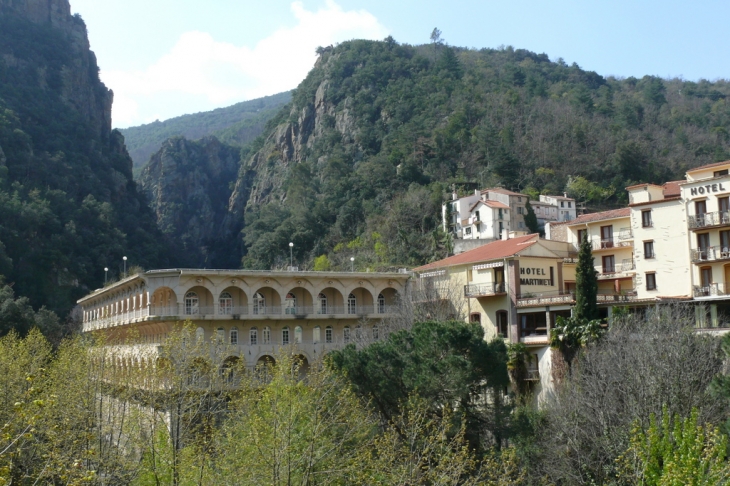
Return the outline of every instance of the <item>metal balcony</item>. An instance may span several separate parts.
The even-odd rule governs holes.
[[[726,283],[712,283],[705,286],[693,286],[693,297],[697,298],[708,297],[719,297],[726,296],[730,295],[730,284]]]
[[[464,286],[464,297],[476,297],[503,294],[506,292],[504,283],[484,283],[482,284],[470,284]]]
[[[711,262],[716,261],[730,260],[730,247],[726,246],[723,247],[719,246],[711,246],[713,247],[700,248],[691,250],[691,259],[693,263]]]
[[[593,251],[597,251],[614,249],[619,248],[628,248],[633,247],[633,241],[631,236],[626,236],[622,239],[622,235],[619,235],[619,238],[612,238],[608,239],[594,240],[591,242]]]
[[[635,270],[635,265],[633,261],[627,261],[608,267],[601,267],[601,271],[597,277],[599,280],[604,279],[611,279],[616,278],[623,277]]]
[[[730,226],[730,211],[719,211],[717,212],[710,212],[702,214],[688,216],[688,228],[693,230],[724,226]]]

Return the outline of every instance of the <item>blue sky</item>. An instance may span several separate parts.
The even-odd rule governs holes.
[[[87,23],[92,49],[97,53],[102,79],[115,93],[113,124],[120,128],[199,111],[204,111],[297,87],[315,61],[314,48],[355,38],[381,39],[391,34],[398,42],[417,44],[428,42],[432,29],[437,26],[448,44],[478,48],[508,45],[548,54],[553,61],[559,57],[605,76],[638,77],[648,74],[689,79],[729,79],[727,20],[730,16],[730,2],[710,0],[685,1],[595,0],[428,1],[402,0],[258,0],[71,0],[73,12],[80,13]]]

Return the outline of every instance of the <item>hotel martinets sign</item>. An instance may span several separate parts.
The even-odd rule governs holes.
[[[723,185],[723,183],[715,183],[711,184],[707,184],[707,185],[690,188],[690,195],[693,196],[712,194],[722,192],[726,192],[727,190]]]
[[[520,267],[520,284],[530,286],[553,286],[553,276],[552,267],[550,267],[549,278],[538,278],[544,276],[548,276],[545,268]]]

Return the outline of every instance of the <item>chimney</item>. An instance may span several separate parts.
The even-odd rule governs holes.
[[[454,200],[454,201],[459,199],[458,196],[457,192],[454,191],[452,194],[452,200]]]
[[[567,192],[564,192],[564,197],[567,198],[568,196],[567,197]]]
[[[480,193],[479,189],[475,189],[474,191],[474,195],[477,196],[481,195],[480,194]]]

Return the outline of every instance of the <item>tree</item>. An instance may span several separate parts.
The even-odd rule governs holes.
[[[587,232],[584,232],[579,251],[576,269],[576,303],[573,315],[576,319],[590,321],[598,318],[597,295],[598,289],[597,272],[594,266],[594,260],[592,255],[591,244],[588,240],[587,236]]]
[[[528,229],[532,233],[536,233],[540,232],[537,217],[528,199],[525,206],[526,213],[524,217],[524,222]]]
[[[433,44],[443,44],[443,39],[442,41],[441,36],[442,32],[437,28],[434,28],[431,34],[430,35],[430,39]]]
[[[491,444],[502,445],[508,434],[508,407],[500,401],[504,387],[508,385],[506,347],[502,340],[484,342],[484,330],[478,323],[448,322],[423,322],[414,324],[412,329],[391,333],[385,341],[375,342],[361,349],[352,345],[330,354],[332,368],[342,371],[351,382],[355,392],[371,403],[385,423],[393,421],[402,411],[402,406],[411,394],[426,399],[431,413],[440,417],[453,406],[464,417],[453,416],[466,424],[466,438],[472,447],[484,449]]]

